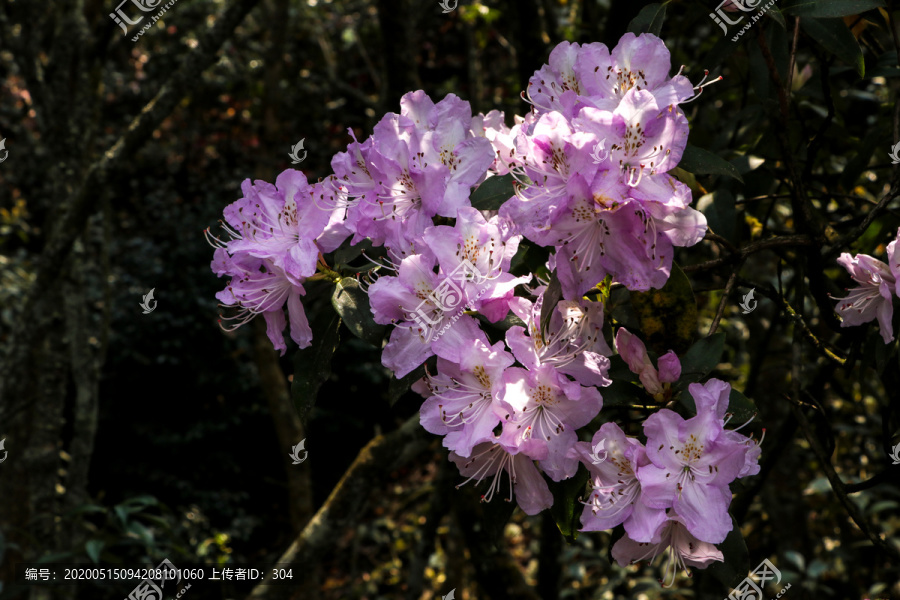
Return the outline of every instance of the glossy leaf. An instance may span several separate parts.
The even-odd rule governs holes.
[[[686,353],[680,358],[682,369],[681,377],[674,387],[678,389],[685,389],[688,384],[702,380],[718,365],[724,351],[725,333],[719,332],[708,337],[703,338],[694,343]]]
[[[632,21],[628,25],[627,31],[638,35],[642,33],[650,33],[660,37],[662,26],[666,16],[666,3],[653,3],[644,7]]]
[[[724,597],[746,577],[751,568],[748,549],[739,526],[732,515],[733,527],[724,541],[716,546],[723,554],[724,562],[714,562],[708,567],[707,571],[728,589],[719,596]]]
[[[706,218],[708,225],[712,231],[733,243],[736,242],[737,214],[734,196],[727,189],[719,189],[714,192],[700,199],[698,206]]]
[[[102,540],[88,540],[85,545],[85,550],[88,556],[95,564],[99,562],[100,555],[105,544]]]
[[[357,280],[353,278],[348,277],[341,280],[336,286],[331,299],[333,306],[347,327],[354,335],[380,349],[386,330],[385,326],[376,323],[371,312],[368,294],[361,289]]]
[[[884,0],[781,0],[781,8],[784,13],[794,16],[824,18],[835,18],[858,14],[872,9],[886,6]]]
[[[578,535],[578,531],[581,527],[580,518],[582,511],[582,506],[579,499],[584,497],[586,484],[589,478],[589,473],[583,465],[579,464],[578,470],[574,477],[558,482],[548,481],[549,488],[555,499],[550,509],[552,515],[560,531],[569,543],[574,542]]]
[[[294,356],[294,376],[291,387],[292,402],[305,428],[309,413],[314,406],[318,392],[323,382],[331,375],[331,361],[340,339],[339,331],[341,319],[338,314],[329,312],[313,323],[313,340],[311,346],[297,351]]]
[[[802,18],[800,22],[801,28],[811,37],[819,43],[822,47],[853,67],[862,78],[865,73],[865,66],[862,51],[859,44],[851,31],[842,19],[828,19]]]
[[[636,404],[643,405],[653,400],[645,393],[643,389],[632,383],[625,381],[613,379],[612,384],[606,387],[600,388],[604,408],[616,406],[631,406]]]
[[[515,195],[515,190],[514,185],[515,181],[512,175],[508,175],[490,177],[481,184],[472,193],[470,197],[471,205],[480,210],[496,210],[509,199]]]
[[[678,167],[692,174],[722,175],[734,178],[743,183],[743,180],[739,172],[732,164],[713,153],[687,144]]]
[[[540,332],[542,340],[549,327],[551,317],[558,303],[562,298],[561,284],[556,272],[554,272],[548,286],[544,292],[541,309],[540,322]]]
[[[424,363],[405,376],[399,379],[393,376],[390,381],[388,389],[388,401],[390,406],[393,406],[410,388],[413,383],[425,376],[426,372],[426,364]],[[433,374],[435,370],[436,359],[433,357],[429,359],[432,364],[429,365]]]

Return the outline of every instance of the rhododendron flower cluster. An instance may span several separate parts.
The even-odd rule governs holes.
[[[656,36],[626,34],[611,52],[604,44],[560,44],[530,81],[526,95],[534,109],[509,128],[498,111],[473,116],[469,103],[451,94],[436,103],[420,90],[401,99],[400,112],[386,114],[362,143],[356,138],[330,161],[334,173],[311,185],[300,171],[286,170],[273,184],[244,181],[242,198],[225,209],[225,239],[209,236],[216,248],[212,269],[229,279],[218,300],[237,311],[227,318],[235,327],[262,313],[273,345],[284,353],[285,304],[288,310],[291,338],[304,349],[313,339],[301,299],[310,280],[341,279],[327,264],[325,254],[368,240],[378,257],[365,267],[360,288],[367,294],[373,322],[392,328],[381,361],[399,379],[431,363],[411,388],[425,398],[420,411],[421,426],[439,436],[466,481],[491,481],[482,498],[489,502],[497,491],[532,516],[554,504],[548,480],[559,482],[588,471],[592,483],[581,523],[586,532],[623,526],[626,533],[612,550],[621,564],[669,551],[672,566],[704,566],[723,557],[717,548],[731,529],[729,483],[758,471],[759,444],[726,427],[730,385],[718,380],[689,385],[697,413],[688,419],[661,405],[671,399],[681,378],[681,362],[673,350],[655,361],[639,338],[620,326],[614,337],[605,319],[604,290],[615,284],[637,292],[663,287],[671,274],[674,247],[695,245],[708,230],[703,215],[691,207],[691,189],[667,173],[680,162],[690,129],[680,105],[703,91],[679,74],[671,78],[669,51]],[[644,422],[640,439],[604,418],[589,444],[587,427],[601,416],[614,353],[607,338],[657,406]],[[472,191],[494,177],[513,177],[507,200],[486,211],[472,205]],[[547,253],[540,277],[512,266],[524,246]],[[605,441],[609,459],[598,464],[592,447]]]

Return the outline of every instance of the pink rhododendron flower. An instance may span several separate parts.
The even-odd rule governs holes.
[[[481,498],[483,502],[490,502],[495,492],[501,489],[501,471],[507,472],[509,484],[509,494],[506,500],[511,502],[513,495],[521,509],[528,515],[535,515],[553,505],[553,497],[546,482],[533,462],[533,458],[545,456],[547,449],[538,445],[535,440],[527,440],[519,445],[510,445],[499,442],[488,441],[480,444],[473,449],[471,458],[464,458],[451,451],[450,458],[458,467],[462,475],[469,477],[462,485],[474,479],[479,482],[489,476],[493,476],[492,482],[488,490]]]
[[[673,511],[669,511],[668,520],[661,525],[652,542],[646,543],[638,542],[626,536],[617,541],[613,546],[611,554],[621,567],[642,560],[652,561],[657,555],[666,552],[668,556],[662,581],[666,587],[674,583],[675,574],[680,570],[690,574],[687,570],[688,566],[704,569],[714,562],[724,562],[724,554],[711,543],[697,539],[686,527],[682,518]],[[668,576],[671,567],[671,580]]]
[[[475,444],[491,437],[492,431],[500,422],[503,409],[495,397],[503,372],[516,361],[506,350],[502,341],[490,346],[482,333],[482,339],[461,340],[460,359],[458,364],[439,357],[437,362],[438,370],[437,375],[428,375],[413,386],[413,390],[427,397],[420,410],[420,420],[423,427],[433,434],[444,435],[444,446],[465,458],[469,457]]]
[[[594,435],[591,442],[577,442],[571,450],[587,468],[591,475],[592,492],[581,516],[583,531],[604,531],[623,523],[628,536],[639,542],[651,542],[666,519],[666,509],[651,508],[642,501],[640,481],[636,477],[637,468],[650,464],[644,447],[637,439],[626,436],[616,423],[605,423]],[[605,460],[596,464],[592,457],[593,448],[602,443],[606,453]]]
[[[853,256],[844,252],[837,260],[860,286],[848,291],[848,296],[839,300],[836,310],[842,319],[841,327],[856,326],[877,319],[882,337],[885,344],[894,340],[894,328],[892,323],[893,311],[893,297],[900,294],[900,257],[898,253],[897,240],[900,236],[900,229],[898,235],[887,247],[888,265],[864,253]]]

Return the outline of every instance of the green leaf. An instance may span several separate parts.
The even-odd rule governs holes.
[[[353,246],[347,245],[343,245],[334,251],[334,260],[336,271],[339,265],[345,265],[360,256],[363,251],[371,250],[372,246],[371,240],[366,239]]]
[[[357,337],[380,349],[386,330],[385,326],[376,323],[371,312],[368,294],[361,289],[358,282],[355,278],[345,277],[336,285],[331,301],[333,306],[349,330]]]
[[[654,289],[647,292],[631,292],[630,299],[638,318],[645,343],[660,356],[670,350],[674,350],[676,354],[683,354],[690,346],[698,326],[697,308],[690,281],[682,270],[673,263],[669,280],[661,289]]]
[[[539,274],[540,269],[546,271],[546,264],[549,257],[550,247],[542,247],[522,240],[516,253],[511,260],[510,272],[517,276],[521,276],[529,274]]]
[[[118,517],[124,527],[127,524],[129,517],[129,512],[127,508],[121,505],[117,505],[114,507],[114,511]]]
[[[574,477],[558,482],[549,481],[548,486],[555,499],[550,510],[560,531],[569,543],[573,543],[577,537],[580,525],[581,506],[579,499],[584,496],[586,484],[589,478],[589,473],[583,465],[579,464],[578,470]]]
[[[159,501],[154,496],[145,494],[127,499],[121,504],[130,507],[129,512],[134,512],[149,506],[155,506],[159,504]]]
[[[504,547],[505,542],[504,535],[505,528],[516,508],[517,504],[514,497],[510,501],[506,495],[498,491],[492,498],[491,502],[485,502],[481,504],[484,521],[483,525],[486,537],[497,547]]]
[[[709,228],[717,234],[732,242],[736,242],[737,218],[735,199],[731,192],[725,189],[719,189],[714,192],[702,197],[698,202],[698,208],[706,217]]]
[[[736,389],[732,388],[730,392],[727,412],[733,415],[731,423],[736,427],[742,425],[758,414],[758,410],[754,403],[742,393]]]
[[[541,309],[540,324],[540,330],[541,338],[544,339],[545,333],[548,331],[551,318],[553,313],[556,309],[558,303],[562,298],[561,284],[558,278],[558,274],[554,272],[548,286],[544,292]]]
[[[897,66],[897,51],[889,51],[880,55],[874,67],[869,70],[869,77],[872,78],[879,76],[888,78],[895,77],[900,77],[900,67]]]
[[[679,380],[674,387],[679,390],[686,388],[688,384],[699,381],[707,376],[719,363],[724,351],[725,333],[719,332],[708,337],[703,338],[694,343],[681,359],[682,372]],[[693,404],[688,407],[694,409]]]
[[[686,171],[694,174],[723,175],[731,177],[743,183],[743,179],[737,169],[730,163],[713,153],[688,144],[685,149],[678,167]]]
[[[782,0],[780,6],[783,12],[794,16],[824,18],[833,18],[856,15],[874,8],[885,7],[885,0]]]
[[[522,327],[527,329],[527,324],[523,321],[511,311],[510,311],[504,319],[496,322],[490,322],[484,315],[480,314],[474,315],[483,325],[483,326],[495,328],[501,331],[506,331],[513,327]]]
[[[131,537],[139,539],[148,545],[152,544],[154,541],[154,536],[151,530],[138,521],[131,521],[126,528],[129,537]]]
[[[487,179],[472,192],[470,199],[472,207],[482,210],[496,210],[509,199],[515,195],[515,181],[512,175],[509,174],[501,176],[494,176]]]
[[[341,319],[338,313],[329,313],[314,320],[312,345],[308,347],[297,351],[294,356],[294,376],[291,387],[292,402],[305,428],[307,423],[309,413],[314,406],[318,392],[323,382],[331,375],[331,361],[340,339],[339,331]]]
[[[642,33],[650,33],[659,36],[666,16],[666,9],[665,4],[653,3],[644,7],[632,21],[628,25],[627,31],[638,35]]]
[[[827,19],[801,18],[800,23],[802,29],[825,49],[855,68],[859,76],[864,77],[865,67],[862,51],[852,32],[842,19]]]
[[[636,404],[642,405],[650,401],[650,397],[639,387],[627,381],[613,379],[611,384],[606,387],[600,388],[604,408],[616,406],[630,406]]]
[[[85,549],[87,554],[93,563],[98,563],[101,552],[105,544],[102,540],[89,540],[85,545]]]
[[[778,7],[772,7],[764,14],[774,20],[777,23],[784,29],[786,30],[787,26],[785,19]]]
[[[405,376],[399,379],[393,376],[389,382],[388,393],[388,401],[390,406],[393,406],[410,388],[413,383],[425,376],[426,372],[426,365],[428,362],[435,363],[430,365],[432,372],[435,372],[436,359],[432,357],[427,361]]]
[[[751,568],[748,550],[741,531],[735,519],[731,516],[733,527],[724,541],[716,546],[723,554],[724,562],[714,562],[706,569],[711,575],[730,590],[735,587],[747,576]]]

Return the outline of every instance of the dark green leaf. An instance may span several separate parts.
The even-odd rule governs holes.
[[[368,294],[361,289],[356,279],[348,277],[341,280],[336,286],[332,296],[332,305],[340,316],[347,327],[354,335],[380,349],[386,328],[375,322],[370,307]]]
[[[900,76],[900,67],[897,66],[897,51],[889,51],[880,55],[874,67],[869,70],[869,77],[872,78],[880,76],[888,78]]]
[[[727,411],[733,415],[731,423],[734,427],[742,425],[759,413],[754,403],[742,393],[732,387],[729,397],[729,403]]]
[[[499,209],[501,205],[515,195],[515,190],[514,185],[515,181],[512,175],[508,174],[507,175],[490,177],[481,184],[472,193],[470,197],[471,205],[480,210],[495,210]]]
[[[713,153],[687,144],[681,160],[678,166],[686,171],[695,174],[722,175],[728,176],[743,182],[743,180],[736,168],[730,163]]]
[[[607,307],[611,315],[617,324],[622,326],[632,331],[638,331],[641,327],[636,313],[630,299],[630,292],[624,286],[612,288],[607,303]]]
[[[716,546],[723,554],[724,562],[713,562],[708,568],[708,572],[729,589],[720,596],[725,596],[745,578],[751,569],[748,550],[741,531],[736,521],[732,515],[733,527],[724,541]]]
[[[628,382],[638,382],[638,376],[632,372],[624,360],[621,355],[616,354],[610,358],[610,367],[608,373],[610,379]]]
[[[392,376],[389,384],[388,393],[388,401],[390,406],[393,406],[410,388],[413,383],[425,376],[426,372],[426,364],[424,363],[400,379]],[[435,359],[430,359],[433,363]],[[432,368],[432,373],[434,372],[434,368]]]
[[[368,238],[355,245],[351,246],[348,243],[338,248],[334,253],[334,261],[336,270],[341,265],[345,265],[361,255],[362,252],[372,248],[372,243]]]
[[[129,537],[133,537],[139,539],[148,545],[153,543],[154,539],[153,532],[144,525],[138,521],[131,521],[126,528]]]
[[[825,49],[855,68],[860,77],[864,77],[865,67],[862,51],[855,37],[842,19],[826,19],[802,18],[800,22],[802,29]]]
[[[159,504],[159,501],[153,496],[145,494],[127,499],[122,504],[127,506],[130,508],[129,512],[134,512],[148,506],[155,506]]]
[[[666,14],[666,9],[665,4],[653,3],[644,7],[632,21],[628,25],[627,31],[638,35],[642,33],[650,33],[660,37],[661,30]]]
[[[675,389],[685,389],[688,384],[699,381],[708,375],[719,363],[724,350],[725,333],[719,332],[708,337],[703,338],[694,343],[681,359],[682,372],[679,380],[675,385]]]
[[[481,503],[484,520],[484,529],[486,537],[497,547],[504,547],[505,542],[504,535],[505,528],[517,506],[515,497],[508,501],[508,496],[499,492],[493,495],[491,502]],[[502,475],[505,477],[509,475]]]
[[[101,540],[91,540],[85,543],[85,549],[87,554],[93,563],[98,563],[100,555],[104,546],[104,542]]]
[[[313,322],[313,340],[311,346],[297,351],[294,356],[294,376],[291,387],[292,400],[295,408],[305,428],[309,413],[314,406],[318,392],[323,382],[331,375],[331,360],[338,345],[340,337],[339,331],[341,320],[339,314],[330,312]]]
[[[561,284],[559,280],[556,272],[554,272],[548,286],[544,292],[543,296],[540,320],[540,330],[541,338],[544,339],[545,334],[548,330],[551,318],[553,313],[556,309],[558,303],[562,298]]]
[[[768,17],[772,19],[777,23],[784,29],[786,30],[787,25],[784,17],[780,10],[776,7],[772,7],[764,14]]]
[[[669,280],[661,289],[654,289],[647,292],[631,292],[631,301],[640,323],[640,330],[647,346],[661,356],[671,349],[680,355],[689,348],[697,329],[697,308],[690,281],[682,270],[673,263]]]
[[[511,311],[510,311],[505,318],[497,322],[492,323],[483,315],[477,313],[476,317],[479,321],[488,327],[492,327],[501,331],[506,331],[512,327],[524,327],[527,329],[525,322],[523,321]]]
[[[517,276],[522,276],[528,274],[539,274],[540,269],[546,270],[546,264],[548,260],[550,248],[538,246],[523,240],[519,245],[518,249],[511,261],[510,272]]]
[[[578,531],[581,527],[580,516],[582,512],[579,500],[585,493],[585,486],[589,478],[589,473],[583,465],[579,464],[578,470],[574,477],[558,482],[549,481],[548,485],[554,498],[554,502],[550,509],[552,515],[560,531],[569,543],[574,542],[578,535]]]
[[[648,402],[650,398],[641,388],[627,381],[613,379],[611,385],[599,389],[603,400],[603,407],[606,408],[614,406],[629,406],[637,404],[642,405]]]
[[[700,199],[698,206],[706,217],[709,228],[715,233],[734,243],[736,242],[737,214],[734,196],[727,189],[718,189],[710,195]]]
[[[871,9],[885,6],[884,0],[781,0],[780,6],[783,12],[794,16],[824,18],[834,18],[860,14]]]

